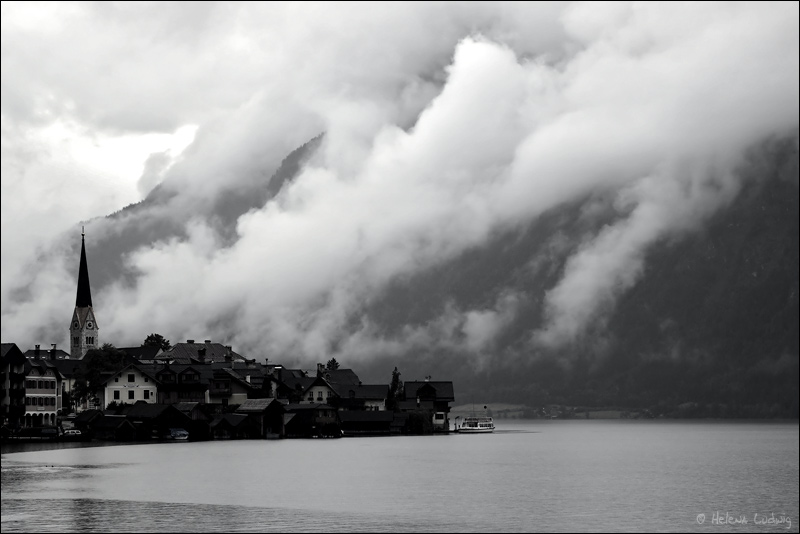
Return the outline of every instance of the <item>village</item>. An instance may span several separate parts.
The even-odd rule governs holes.
[[[449,411],[454,398],[452,382],[434,380],[399,382],[399,373],[395,368],[393,384],[363,384],[353,369],[341,369],[334,358],[312,372],[244,358],[227,346],[207,340],[200,342],[188,340],[166,351],[154,346],[99,350],[78,361],[54,347],[45,351],[37,347],[24,353],[14,344],[2,343],[3,415],[3,439],[35,439],[140,441],[154,439],[264,439],[436,433],[449,431],[450,425]],[[99,387],[83,399],[78,396],[88,374],[95,373]],[[97,359],[110,357],[119,362],[116,369],[98,371]]]
[[[335,357],[311,370],[288,368],[265,359],[263,363],[236,353],[230,345],[190,339],[173,346],[159,334],[150,334],[140,346],[119,348],[109,343],[100,344],[99,327],[91,299],[84,233],[82,235],[76,303],[69,326],[70,352],[59,349],[55,343],[47,350],[38,345],[23,352],[16,343],[2,343],[2,366],[0,370],[0,402],[3,440],[88,440],[139,441],[150,440],[267,439],[446,433],[450,431],[450,408],[455,399],[452,381],[402,381],[396,366],[388,384],[363,384],[354,370],[341,368]]]

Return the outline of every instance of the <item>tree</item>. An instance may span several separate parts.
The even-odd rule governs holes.
[[[329,370],[335,370],[339,369],[340,365],[335,358],[331,358],[327,363],[326,365],[326,369]]]
[[[145,339],[141,346],[155,346],[159,347],[164,351],[169,351],[172,347],[169,340],[165,339],[162,335],[155,333],[150,333]]]
[[[402,395],[403,391],[403,383],[400,379],[401,374],[396,367],[395,367],[392,373],[392,377],[387,402],[387,409],[391,410],[395,409],[398,401]]]
[[[82,403],[97,396],[105,381],[126,365],[128,359],[126,354],[111,344],[106,343],[99,349],[93,349],[88,351],[82,360],[83,365],[75,376],[75,383],[72,390],[72,399],[79,403]]]

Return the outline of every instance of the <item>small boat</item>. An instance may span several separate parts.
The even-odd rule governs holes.
[[[455,431],[459,433],[491,433],[495,429],[492,417],[486,416],[469,416],[463,418],[463,422],[459,425],[457,421]]]

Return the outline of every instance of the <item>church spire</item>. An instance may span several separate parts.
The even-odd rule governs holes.
[[[88,351],[99,347],[99,329],[95,317],[92,303],[85,247],[85,233],[82,227],[82,237],[80,263],[77,289],[76,304],[70,325],[70,358],[81,359]]]
[[[91,307],[92,303],[87,262],[86,257],[84,236],[85,236],[84,228],[82,226],[82,238],[80,262],[76,301],[76,307],[80,308]]]

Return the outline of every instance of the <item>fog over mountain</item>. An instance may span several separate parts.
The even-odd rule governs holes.
[[[143,199],[107,212],[84,213],[58,228],[39,212],[26,215],[22,184],[43,173],[18,136],[38,120],[35,96],[14,90],[3,65],[3,210],[2,341],[64,346],[75,297],[81,225],[85,225],[89,270],[101,341],[136,346],[153,331],[175,342],[189,338],[222,341],[246,356],[310,368],[333,357],[371,381],[387,381],[395,364],[407,379],[454,379],[457,394],[493,401],[651,406],[661,401],[749,405],[744,415],[797,415],[798,353],[798,3],[716,4],[489,3],[442,4],[191,5],[198,22],[189,28],[171,3],[127,65],[142,87],[134,92],[115,76],[102,93],[69,77],[49,81],[49,112],[65,105],[71,119],[101,132],[168,132],[195,123],[195,138],[183,152],[150,153],[137,180]],[[149,6],[117,29],[126,35],[146,26],[159,6]],[[122,22],[118,8],[95,8],[95,20]],[[201,52],[182,69],[173,69],[189,44]],[[4,27],[3,54],[22,30]]]

